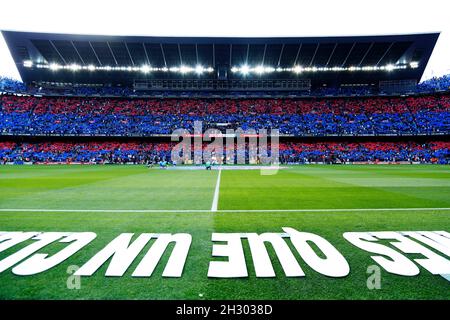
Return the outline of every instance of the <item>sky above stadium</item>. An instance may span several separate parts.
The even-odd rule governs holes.
[[[201,0],[164,0],[160,1],[118,0],[95,1],[91,0],[63,1],[45,0],[35,1],[16,0],[12,1],[2,1],[0,13],[0,30],[107,35],[187,36],[217,36],[250,37],[369,35],[442,32],[426,69],[422,80],[450,73],[450,0],[381,0],[373,1],[351,0],[318,0],[312,1],[278,0],[274,1],[262,0],[253,1],[231,0],[223,1]],[[0,35],[0,75],[20,79],[18,72],[3,38]]]

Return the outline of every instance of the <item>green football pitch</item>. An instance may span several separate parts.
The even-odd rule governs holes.
[[[84,248],[59,265],[43,273],[31,276],[15,276],[9,268],[0,274],[0,299],[356,299],[450,299],[450,282],[439,275],[434,275],[420,266],[420,274],[415,277],[397,276],[381,270],[381,289],[369,290],[367,286],[367,267],[376,263],[371,258],[372,254],[355,247],[342,237],[342,233],[352,231],[450,231],[450,171],[448,166],[421,165],[371,166],[300,166],[286,167],[272,175],[262,175],[259,170],[221,170],[218,184],[219,170],[163,170],[141,166],[6,166],[0,167],[0,231],[89,231],[97,233],[97,238]],[[249,277],[237,279],[212,279],[207,277],[209,262],[222,259],[212,256],[211,233],[282,232],[282,226],[322,236],[335,246],[347,260],[350,266],[350,274],[343,278],[330,278],[316,272],[296,256],[305,274],[302,278],[289,278],[285,276],[272,248],[268,248],[276,274],[276,278],[256,278],[248,243],[243,241]],[[192,235],[192,243],[182,277],[178,278],[163,278],[162,273],[171,252],[166,252],[150,278],[133,278],[131,274],[148,249],[149,243],[134,261],[123,277],[104,277],[108,262],[91,277],[82,277],[79,290],[67,289],[68,266],[83,264],[121,233],[188,233]],[[33,242],[29,240],[0,253],[0,260]],[[42,250],[46,253],[52,254],[64,248],[65,244],[55,242]],[[419,255],[409,254],[407,258],[414,259]],[[216,197],[217,211],[214,203]]]

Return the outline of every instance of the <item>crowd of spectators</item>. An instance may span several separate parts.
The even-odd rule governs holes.
[[[19,93],[27,91],[27,87],[23,82],[15,80],[11,78],[5,77],[1,77],[0,75],[0,92],[8,92]]]
[[[417,90],[427,92],[437,90],[450,90],[450,75],[445,75],[441,77],[434,77],[425,81],[422,82],[417,85]]]
[[[424,143],[420,143],[410,141],[406,142],[361,142],[345,143],[331,142],[299,143],[285,143],[280,146],[280,158],[282,163],[301,163],[316,162],[335,163],[358,162],[397,162],[401,161],[427,163],[433,163],[446,164],[450,163],[450,142],[440,142],[436,141]]]
[[[77,162],[82,163],[141,164],[156,163],[160,161],[171,161],[171,152],[175,144],[170,142],[160,142],[156,143],[144,142],[122,142],[118,141],[98,142],[92,141],[90,142],[37,142],[33,143],[19,142],[0,142],[0,163],[4,164],[10,162],[19,163],[23,162],[42,163],[70,163]],[[333,163],[366,162],[398,162],[403,161],[412,162],[450,164],[450,142],[438,141],[431,141],[419,143],[410,141],[404,142],[323,142],[307,143],[290,141],[279,144],[279,162],[285,164],[310,163],[314,162]],[[215,155],[219,162],[223,162],[226,155],[225,147],[222,155]],[[245,155],[247,163],[251,163],[247,146]],[[235,162],[237,154],[235,147]]]
[[[171,143],[152,143],[122,142],[112,141],[110,142],[90,142],[86,143],[68,142],[53,142],[31,143],[0,142],[0,158],[4,162],[31,162],[35,163],[56,162],[66,163],[67,162],[76,162],[87,163],[91,162],[100,163],[145,163],[154,158],[166,159],[170,158],[170,151],[173,146]]]
[[[318,136],[341,135],[355,136],[368,135],[450,135],[450,94],[433,94],[405,97],[371,97],[335,98],[330,97],[299,99],[292,98],[280,99],[204,99],[184,98],[180,99],[128,98],[133,92],[127,88],[89,87],[73,87],[63,94],[83,95],[87,97],[42,97],[6,94],[0,95],[0,135],[47,135],[134,136],[138,137],[170,134],[176,129],[181,128],[193,131],[194,121],[202,121],[202,129],[217,128],[223,130],[241,128],[245,130],[278,129],[282,135],[301,136]],[[45,163],[53,162],[60,163],[76,162],[85,163],[155,163],[162,160],[169,161],[174,143],[162,142],[114,141],[104,142],[37,142],[33,143],[0,142],[0,163],[20,162]],[[442,141],[412,142],[322,142],[306,143],[281,140],[279,161],[283,163],[309,163],[313,162],[336,163],[359,162],[397,162],[401,161],[446,164],[450,164],[450,142]],[[418,91],[448,90],[450,86],[450,76],[427,80],[416,87]],[[23,83],[0,77],[0,92],[24,92],[29,90]],[[358,95],[359,90],[370,90],[366,88],[348,88],[336,90],[323,87],[316,96],[338,95],[343,94]],[[124,98],[92,97],[92,95],[124,96]],[[252,161],[246,151],[247,162]],[[364,95],[370,92],[359,92]]]
[[[146,136],[162,134],[170,134],[176,129],[182,128],[193,131],[194,121],[202,121],[203,128],[235,129],[240,127],[244,130],[277,129],[284,135],[302,136],[349,135],[367,135],[446,134],[450,133],[450,95],[433,95],[410,97],[340,98],[300,99],[130,99],[108,98],[52,97],[42,97],[3,95],[0,99],[0,133],[7,134],[139,136]]]

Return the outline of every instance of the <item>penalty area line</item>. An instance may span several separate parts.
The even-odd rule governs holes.
[[[338,209],[259,209],[247,209],[225,210],[217,210],[217,204],[214,210],[214,200],[211,210],[207,210],[195,209],[191,210],[179,209],[170,209],[166,210],[162,209],[139,209],[135,210],[127,209],[55,209],[46,209],[8,208],[0,208],[0,212],[43,212],[52,213],[65,212],[69,213],[71,212],[78,213],[118,213],[209,213],[213,212],[218,213],[255,213],[262,212],[260,213],[269,212],[267,213],[276,212],[356,212],[399,211],[450,211],[450,208],[360,208]],[[218,179],[219,183],[220,179]]]

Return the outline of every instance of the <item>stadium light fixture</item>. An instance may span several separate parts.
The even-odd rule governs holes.
[[[189,73],[193,71],[193,68],[183,65],[181,65],[179,69],[179,71],[182,75],[183,74]]]
[[[151,70],[150,66],[146,65],[142,65],[144,66],[141,66],[140,71],[142,71],[144,73],[149,73]]]
[[[211,67],[206,68],[200,65],[197,65],[194,70],[197,74],[201,74],[205,72],[209,73],[214,71],[215,70]]]
[[[198,65],[195,67],[195,73],[198,74],[202,74],[204,72],[204,68],[202,66]]]
[[[81,70],[82,67],[79,65],[75,64],[71,64],[70,66],[69,64],[69,68],[70,70],[75,72]]]
[[[248,65],[245,65],[241,66],[241,67],[239,71],[244,75],[248,75],[250,71],[250,67]]]
[[[55,71],[59,70],[60,68],[60,66],[59,65],[55,63],[51,63],[49,66],[50,70]]]
[[[260,75],[277,71],[282,71],[270,66],[259,65],[254,67],[251,67],[247,65],[243,65],[239,67],[234,66],[230,70],[234,73],[240,73],[243,75],[247,75],[251,73],[254,73]]]
[[[31,68],[33,66],[33,62],[30,60],[27,60],[23,61],[23,66],[29,68]]]
[[[241,67],[233,66],[231,72],[236,73],[240,73],[245,76],[252,73],[259,75],[277,72],[292,72],[296,74],[305,73],[330,72],[352,72],[361,71],[365,72],[382,71],[391,72],[395,70],[414,69],[419,67],[419,63],[415,61],[408,63],[400,63],[381,66],[370,65],[366,66],[354,66],[344,67],[340,66],[328,67],[313,66],[309,67],[303,67],[298,65],[288,68],[259,65],[252,67],[246,64],[239,66]],[[191,66],[184,65],[169,67],[152,67],[149,65],[144,65],[140,67],[134,66],[98,66],[92,65],[84,66],[76,64],[62,65],[55,63],[46,64],[44,63],[34,63],[30,60],[23,60],[23,67],[30,68],[49,69],[53,71],[61,70],[82,71],[87,71],[91,72],[98,71],[115,71],[138,72],[147,73],[155,71],[162,72],[169,72],[185,74],[194,73],[200,75],[204,73],[210,73],[215,70],[211,67],[205,67],[201,65]]]
[[[39,69],[49,69],[53,71],[61,70],[80,71],[87,71],[91,72],[98,71],[114,71],[137,72],[147,73],[155,71],[164,72],[171,72],[185,74],[194,72],[198,74],[209,73],[213,72],[215,68],[209,67],[205,67],[201,65],[198,65],[194,67],[185,65],[170,67],[153,67],[147,64],[139,67],[137,66],[96,66],[91,64],[86,66],[86,65],[71,64],[67,65],[61,65],[57,63],[52,63],[48,64],[44,63],[38,63],[34,64],[31,60],[24,60],[23,63],[24,67],[31,68],[35,67]]]
[[[260,74],[260,75],[264,73],[264,68],[261,64],[260,66],[256,66],[254,69],[255,73]]]
[[[294,73],[297,73],[298,74],[302,72],[303,70],[303,68],[302,67],[297,65],[297,67],[296,65],[293,69]]]
[[[412,62],[408,64],[391,64],[383,66],[367,65],[369,66],[354,66],[344,67],[340,66],[328,67],[313,66],[309,67],[303,67],[299,65],[296,65],[290,68],[286,68],[278,67],[277,68],[259,65],[255,67],[244,65],[240,67],[233,66],[230,70],[234,73],[240,72],[243,75],[247,75],[251,73],[257,74],[259,75],[267,73],[278,72],[292,72],[296,74],[304,73],[331,72],[361,72],[386,71],[390,72],[396,70],[402,70],[410,68],[418,68],[418,62]]]
[[[394,65],[390,64],[386,65],[385,69],[388,71],[393,71],[395,69]]]

